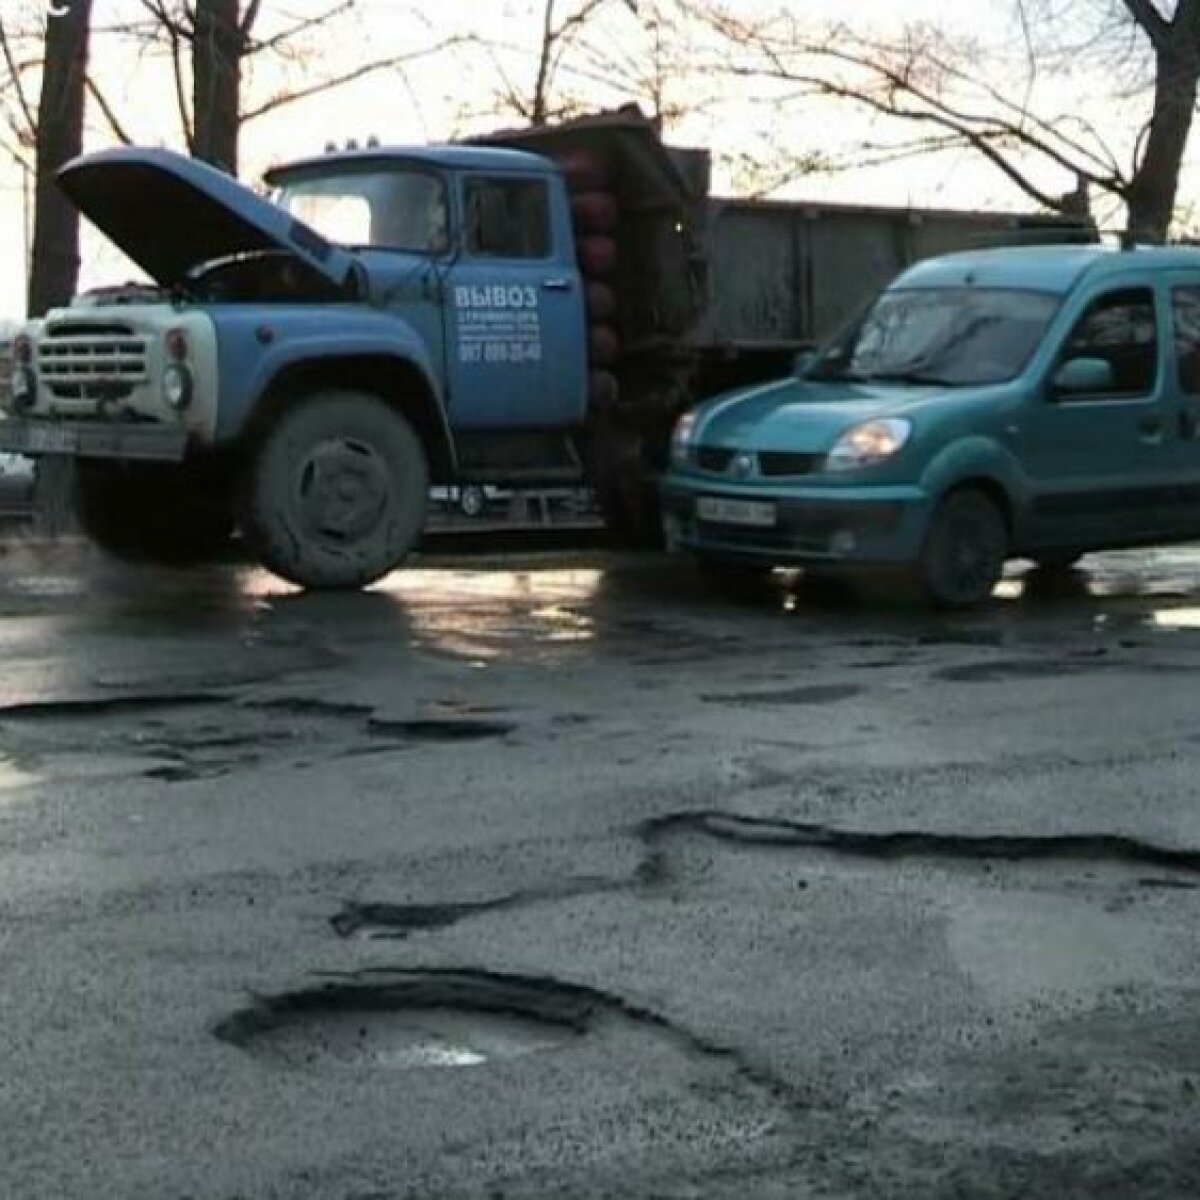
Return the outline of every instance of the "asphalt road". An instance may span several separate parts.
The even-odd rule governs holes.
[[[242,565],[169,574],[118,567],[83,549],[10,545],[0,560],[0,1017],[0,1196],[14,1200],[184,1200],[602,1197],[1139,1199],[1200,1196],[1200,552],[1097,556],[1065,583],[1013,575],[989,611],[947,619],[877,593],[863,600],[784,581],[736,596],[714,595],[680,563],[599,551],[429,559],[363,596],[304,596]]]

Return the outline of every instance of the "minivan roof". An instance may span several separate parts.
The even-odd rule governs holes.
[[[896,287],[940,287],[972,285],[1026,289],[1062,293],[1068,292],[1086,273],[1116,275],[1131,270],[1200,269],[1200,249],[1180,246],[1147,246],[1124,250],[1097,245],[1041,245],[961,252],[924,260],[909,268],[894,282]]]

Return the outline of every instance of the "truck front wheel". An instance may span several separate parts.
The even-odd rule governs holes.
[[[77,464],[73,503],[80,527],[91,540],[114,556],[131,561],[183,566],[215,557],[226,547],[234,529],[227,488],[219,474],[184,465],[166,466],[81,459]]]
[[[266,433],[251,464],[243,499],[242,528],[264,566],[289,581],[314,589],[362,588],[402,563],[422,532],[428,499],[429,471],[423,445],[407,420],[374,395],[347,391],[329,391],[309,396],[284,412]]]

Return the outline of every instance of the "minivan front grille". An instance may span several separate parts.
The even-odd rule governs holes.
[[[800,476],[814,473],[820,469],[825,456],[821,454],[790,452],[769,452],[763,451],[758,454],[759,471],[764,476]]]
[[[701,445],[696,448],[696,462],[699,469],[710,472],[721,473],[727,469],[735,451],[730,448]]]

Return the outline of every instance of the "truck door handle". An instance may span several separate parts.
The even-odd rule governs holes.
[[[566,277],[554,277],[543,280],[542,286],[545,290],[568,291],[571,289],[571,280]]]

